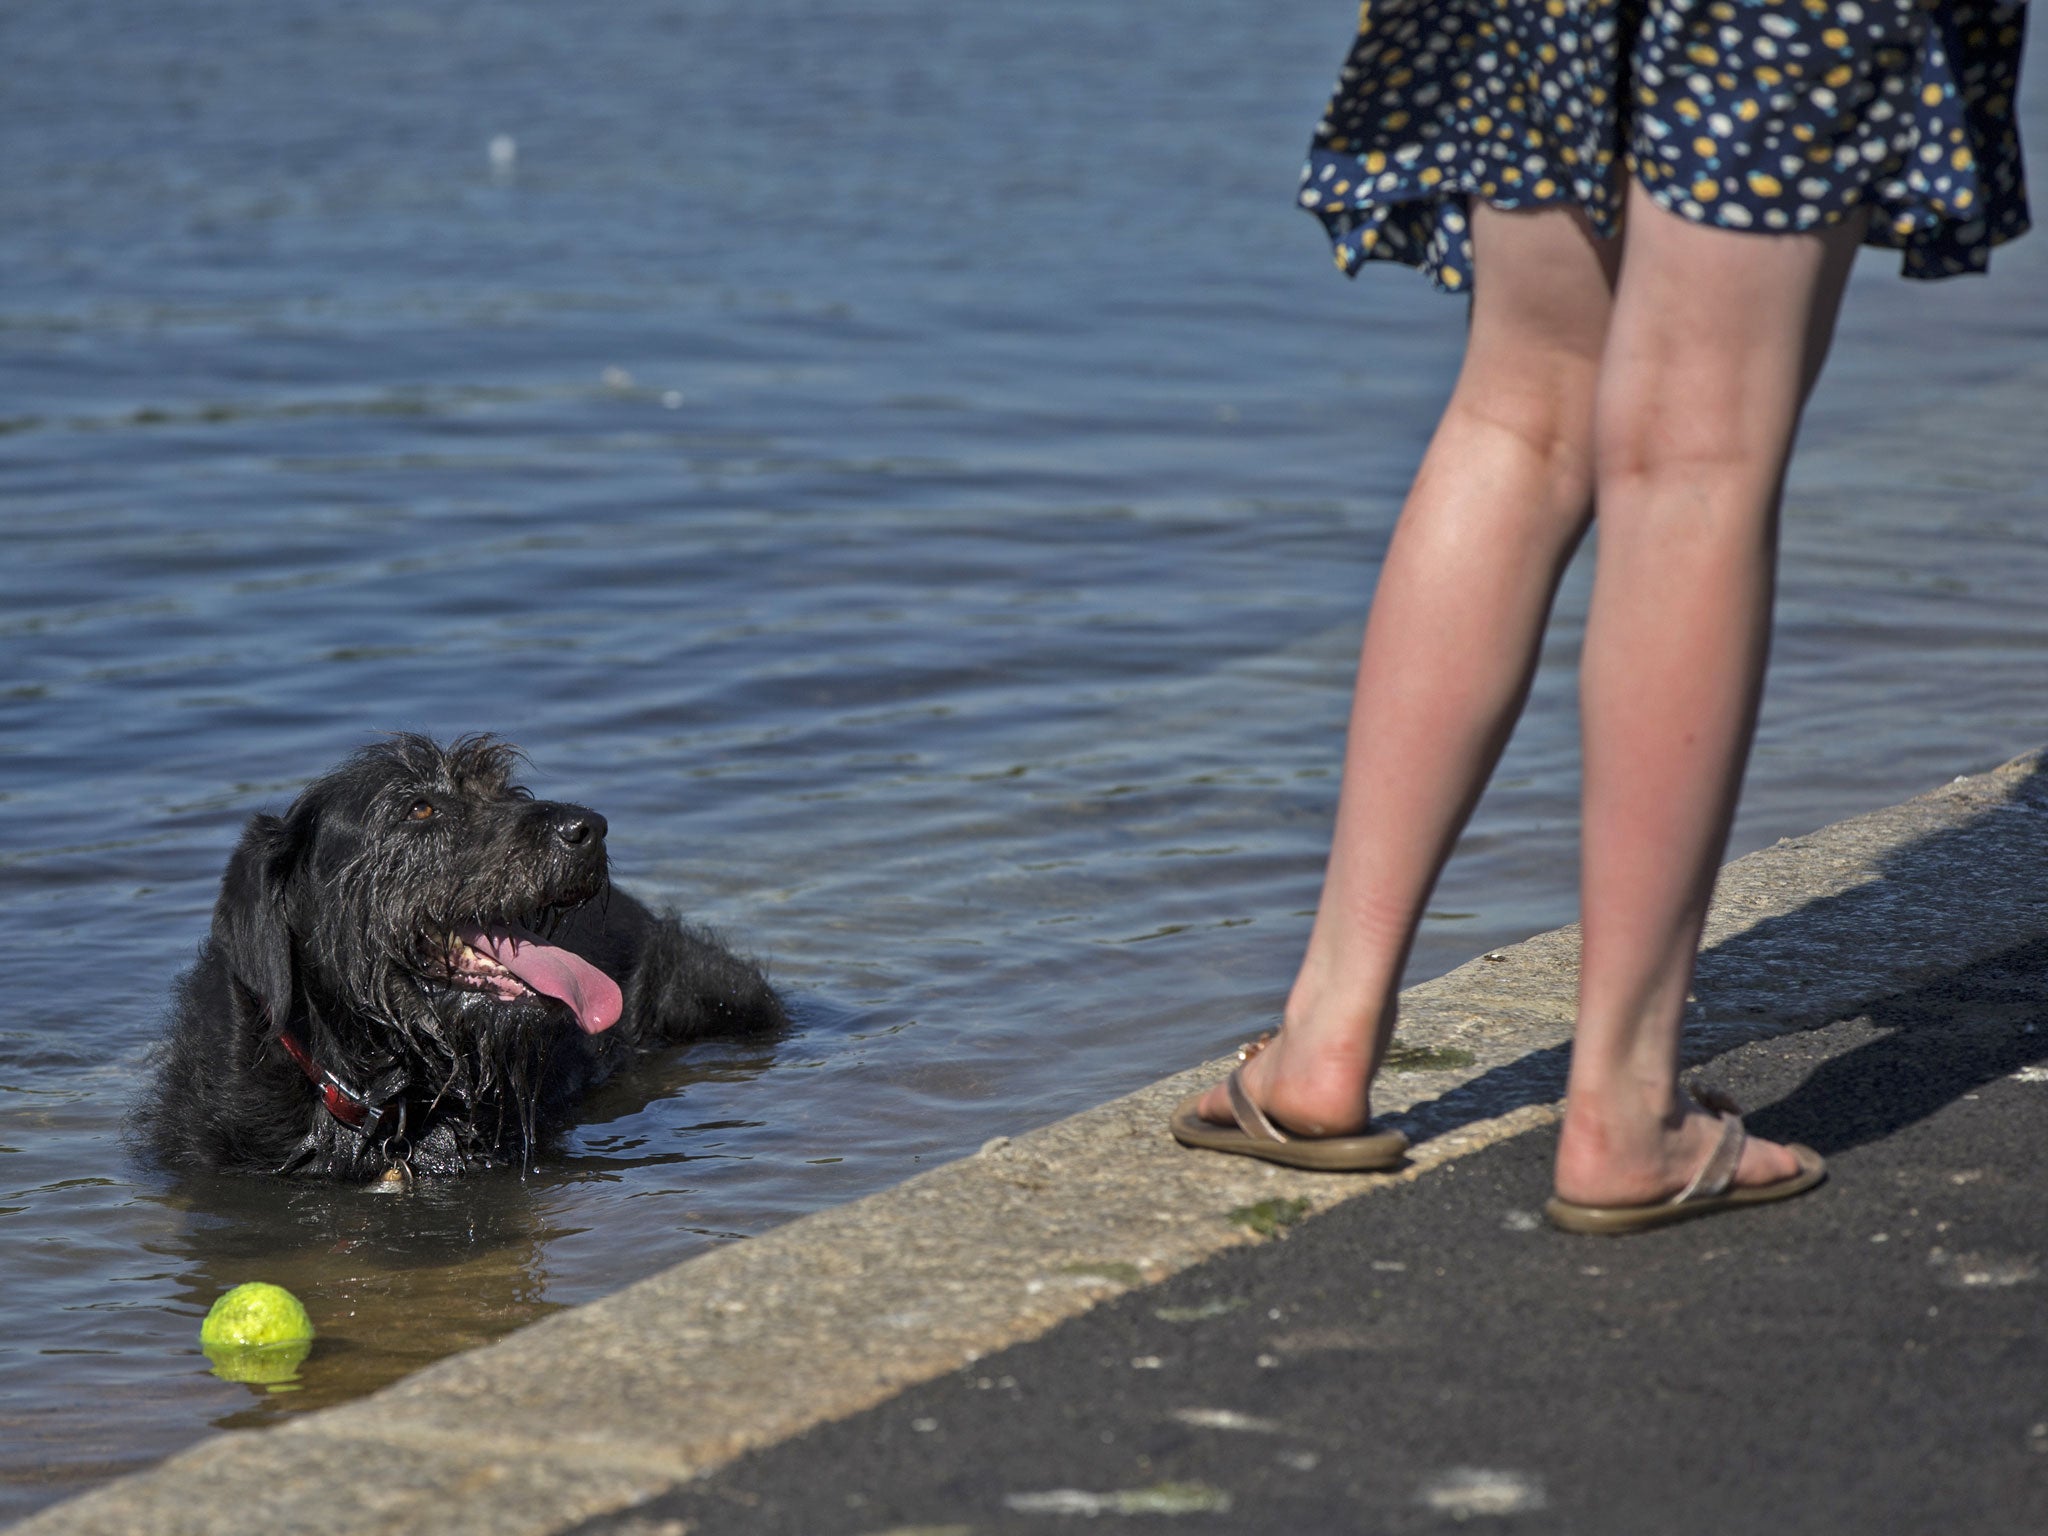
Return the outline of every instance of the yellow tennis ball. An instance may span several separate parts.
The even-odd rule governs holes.
[[[200,1342],[204,1351],[256,1348],[311,1341],[316,1331],[300,1300],[278,1285],[251,1281],[231,1288],[214,1303],[200,1329]]]
[[[278,1387],[296,1380],[298,1369],[310,1352],[315,1329],[301,1303],[287,1289],[267,1283],[249,1282],[234,1287],[215,1302],[202,1325],[199,1339],[216,1375],[226,1380]]]

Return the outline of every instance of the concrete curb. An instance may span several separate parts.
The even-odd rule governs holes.
[[[258,1434],[220,1436],[143,1473],[43,1511],[14,1528],[24,1536],[123,1532],[551,1532],[639,1500],[824,1420],[845,1416],[1010,1343],[1034,1337],[1116,1293],[1160,1279],[1308,1211],[1366,1195],[1553,1118],[1569,1042],[1577,953],[1576,929],[1563,929],[1481,958],[1404,994],[1399,1051],[1377,1094],[1381,1112],[1417,1139],[1411,1167],[1392,1176],[1322,1176],[1178,1150],[1162,1131],[1171,1104],[1216,1074],[1213,1062],[889,1189],[711,1253],[354,1402]],[[1688,1043],[1696,1061],[1749,1041],[1850,1017],[1869,1003],[2048,931],[2048,750],[1737,860],[1721,873]]]

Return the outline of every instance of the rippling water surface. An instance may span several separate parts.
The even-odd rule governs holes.
[[[0,1517],[19,1514],[200,1437],[348,1398],[451,1350],[1188,1065],[1270,1022],[1305,934],[1330,816],[1353,647],[1397,501],[1456,361],[1462,309],[1392,270],[1346,285],[1290,200],[1297,161],[1353,20],[1336,0],[1049,0],[1019,9],[905,0],[663,0],[283,6],[247,0],[31,0],[0,15],[0,271],[0,709],[0,981],[13,1003],[0,1030]],[[130,1160],[120,1130],[172,979],[191,958],[240,823],[382,729],[498,730],[531,753],[533,787],[604,811],[621,884],[706,920],[769,961],[801,1015],[787,1039],[661,1056],[607,1087],[540,1171],[389,1198],[261,1180],[176,1181]],[[2043,727],[2048,236],[2003,251],[1992,280],[1907,289],[1869,257],[1793,490],[1774,689],[1734,851],[1910,794],[2038,743]],[[1425,924],[1415,977],[1572,917],[1579,568],[1568,583],[1530,715]],[[260,1276],[306,1299],[323,1341],[291,1391],[218,1381],[196,1349],[197,1320],[220,1289]]]

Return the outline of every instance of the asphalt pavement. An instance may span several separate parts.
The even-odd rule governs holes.
[[[1371,1199],[1344,1202],[1289,1225],[1278,1201],[1272,1240],[1223,1254],[860,1412],[752,1453],[666,1493],[575,1527],[585,1535],[952,1536],[1059,1531],[1427,1532],[1461,1527],[1526,1532],[2041,1535],[2048,1517],[2048,940],[2035,940],[1885,997],[1853,1018],[1740,1047],[1702,1074],[1749,1106],[1757,1134],[1812,1144],[1830,1159],[1830,1181],[1804,1199],[1623,1238],[1568,1237],[1541,1223],[1555,1128],[1511,1138]]]

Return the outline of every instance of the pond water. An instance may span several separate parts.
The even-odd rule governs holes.
[[[906,0],[618,0],[596,11],[529,0],[289,7],[249,0],[47,1],[8,8],[0,202],[0,709],[0,980],[17,1000],[0,1030],[0,1520],[144,1464],[207,1433],[327,1405],[702,1250],[864,1193],[1214,1054],[1271,1022],[1305,934],[1330,818],[1353,651],[1391,518],[1457,359],[1463,309],[1394,270],[1346,284],[1291,198],[1299,157],[1354,20],[1346,4],[1050,0],[1020,9]],[[132,1160],[121,1134],[173,978],[191,959],[240,824],[379,731],[499,731],[530,753],[534,788],[605,812],[620,884],[711,924],[768,962],[799,1016],[785,1039],[657,1056],[604,1089],[539,1170],[384,1197],[263,1179],[176,1180]],[[2041,523],[2048,235],[2001,251],[1991,280],[1907,288],[1869,256],[1791,498],[1778,657],[1734,853],[1921,790],[2042,741],[2048,540]],[[1573,917],[1579,567],[1568,581],[1530,713],[1423,929],[1413,979]],[[323,1340],[288,1391],[217,1380],[195,1343],[211,1298],[256,1277],[304,1297]]]

